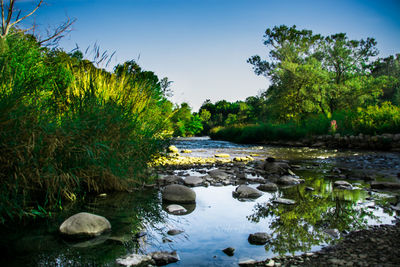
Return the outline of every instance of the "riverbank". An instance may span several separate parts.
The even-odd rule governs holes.
[[[331,266],[399,266],[400,262],[400,222],[394,225],[387,225],[373,226],[369,229],[350,232],[342,241],[335,245],[327,247],[315,253],[307,253],[296,256],[290,256],[276,257],[260,262],[249,264],[242,264],[242,266]]]

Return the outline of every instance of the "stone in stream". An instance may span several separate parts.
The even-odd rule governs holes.
[[[334,182],[334,187],[336,187],[338,189],[350,190],[352,189],[352,185],[346,181],[340,180]]]
[[[228,175],[225,171],[218,169],[214,169],[216,170],[212,170],[208,172],[208,175],[214,179],[224,180],[228,178],[229,177],[229,173]]]
[[[262,168],[267,174],[277,174],[282,175],[287,174],[290,167],[287,162],[281,162],[271,161],[273,162],[267,160],[263,163]]]
[[[257,261],[252,259],[249,259],[245,260],[239,261],[238,265],[241,266],[255,266],[256,263],[257,265]]]
[[[84,212],[81,212],[70,217],[61,224],[59,231],[64,235],[72,237],[92,237],[97,236],[101,234],[106,231],[111,229],[111,225],[109,221],[104,217]]]
[[[163,201],[175,203],[186,203],[188,204],[195,203],[196,199],[196,193],[190,188],[182,185],[172,184],[174,185],[169,185],[165,187],[162,193],[162,197]]]
[[[168,265],[166,264],[174,263],[180,260],[179,256],[177,255],[176,251],[171,252],[161,251],[157,251],[159,252],[154,252],[149,254],[157,266]]]
[[[176,229],[172,229],[168,231],[167,234],[172,236],[180,234],[184,232],[183,230]]]
[[[234,254],[235,248],[231,247],[228,247],[222,250],[225,254],[229,256],[233,256]]]
[[[184,180],[184,184],[187,186],[193,187],[198,186],[203,184],[204,180],[201,178],[197,176],[187,176]]]
[[[116,261],[119,265],[126,266],[142,266],[148,264],[153,264],[155,263],[150,255],[130,254],[132,255],[125,256],[127,257],[117,259]]]
[[[171,204],[166,207],[167,212],[175,215],[178,215],[186,213],[188,211],[185,208],[179,205],[175,204]]]
[[[262,192],[261,192],[258,190],[253,188],[246,185],[239,185],[233,193],[232,193],[234,197],[239,198],[257,198],[261,196],[262,196]]]
[[[263,245],[267,243],[271,238],[272,237],[268,234],[264,232],[256,232],[258,233],[251,234],[249,235],[248,240],[249,243],[255,245]]]
[[[166,184],[164,185],[173,184],[178,184],[183,183],[183,179],[180,177],[176,175],[169,175],[158,179],[158,182],[161,184]]]
[[[294,200],[282,198],[278,198],[272,201],[274,203],[288,205],[293,205],[297,203]]]
[[[192,151],[187,149],[183,149],[182,151],[181,149],[181,153],[192,153]]]
[[[274,192],[278,190],[278,186],[274,183],[268,182],[269,183],[261,184],[256,188],[262,191],[269,192]]]
[[[284,175],[286,176],[280,176],[282,177],[278,178],[277,183],[283,185],[291,186],[293,185],[297,185],[303,182],[305,180],[299,179],[289,175]]]
[[[228,154],[224,153],[221,153],[213,155],[217,158],[228,158],[231,156]]]

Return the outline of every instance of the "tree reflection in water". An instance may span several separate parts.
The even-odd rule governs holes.
[[[293,254],[299,251],[310,251],[312,247],[332,242],[335,239],[323,231],[329,229],[336,229],[342,232],[365,228],[368,224],[368,220],[373,219],[378,220],[378,217],[373,214],[368,208],[358,205],[363,193],[361,190],[340,190],[332,189],[332,184],[321,179],[316,179],[306,186],[312,186],[318,190],[307,193],[304,185],[283,190],[274,196],[292,199],[296,201],[296,205],[287,205],[267,203],[261,204],[257,204],[254,208],[254,213],[247,217],[249,221],[258,222],[262,219],[269,221],[269,231],[272,237],[271,240],[265,247],[267,251],[271,250],[274,254]]]

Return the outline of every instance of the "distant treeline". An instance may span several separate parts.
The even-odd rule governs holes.
[[[228,102],[224,100],[213,103],[206,99],[198,113],[203,122],[203,134],[210,134],[214,137],[245,142],[258,141],[283,138],[294,139],[307,135],[339,132],[344,133],[355,133],[362,132],[372,134],[387,132],[400,132],[400,54],[383,58],[375,58],[378,54],[375,41],[372,37],[365,40],[350,40],[345,33],[322,36],[309,30],[298,30],[296,26],[288,27],[284,25],[265,30],[264,43],[268,47],[269,58],[265,60],[257,55],[248,59],[256,74],[265,76],[270,82],[269,88],[257,96],[248,97],[245,101]]]

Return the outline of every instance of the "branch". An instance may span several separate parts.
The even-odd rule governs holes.
[[[35,13],[38,8],[42,5],[43,1],[44,0],[40,0],[40,1],[37,5],[30,13],[26,15],[21,18],[18,19],[14,22],[10,24],[10,28],[11,27],[23,20]],[[9,8],[9,12],[10,12],[10,10],[12,15],[12,8],[10,8],[14,5],[15,1],[16,0],[11,0],[10,5],[13,5]],[[10,18],[7,19],[10,20],[11,20],[11,15]],[[8,23],[7,24],[10,22],[8,20]]]
[[[64,36],[62,34],[68,30],[72,25],[72,24],[76,22],[76,19],[71,20],[70,18],[67,18],[67,21],[55,29],[54,33],[43,40],[39,40],[38,42],[40,45],[54,39],[56,40]]]

